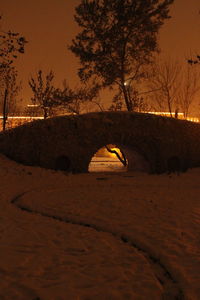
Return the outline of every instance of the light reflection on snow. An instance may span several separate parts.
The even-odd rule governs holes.
[[[96,157],[94,156],[90,163],[89,168],[89,172],[125,172],[127,171],[127,167],[123,166],[123,165],[117,158],[113,157]]]

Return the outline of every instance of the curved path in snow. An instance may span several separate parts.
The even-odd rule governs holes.
[[[157,280],[162,287],[163,292],[162,293],[162,300],[184,300],[185,298],[183,292],[179,286],[177,281],[172,275],[164,264],[151,253],[138,244],[130,237],[126,234],[122,234],[114,231],[110,231],[109,228],[99,226],[94,223],[87,222],[83,221],[79,218],[71,216],[69,217],[62,217],[58,215],[54,215],[38,209],[33,209],[28,203],[26,206],[26,198],[28,199],[30,193],[38,191],[34,190],[31,190],[26,192],[25,192],[18,195],[11,200],[11,203],[17,207],[21,210],[31,214],[35,214],[61,222],[68,224],[71,224],[80,226],[87,227],[98,232],[109,234],[113,237],[127,245],[135,250],[147,260],[150,265],[154,275]],[[36,297],[32,300],[40,300],[40,297]],[[23,204],[19,203],[23,198]]]

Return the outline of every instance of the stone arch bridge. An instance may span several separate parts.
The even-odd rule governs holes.
[[[161,173],[167,171],[169,162],[172,157],[178,159],[179,166],[183,171],[189,168],[200,166],[200,124],[148,114],[144,114],[127,112],[101,112],[99,113],[90,113],[77,116],[61,116],[44,120],[38,120],[7,131],[0,134],[0,151],[7,156],[16,161],[28,165],[39,166],[52,169],[64,169],[70,172],[79,173],[88,171],[88,167],[93,156],[99,149],[108,144],[113,144],[120,148],[124,153],[128,161],[128,171],[134,170],[139,160],[140,168],[152,173]]]

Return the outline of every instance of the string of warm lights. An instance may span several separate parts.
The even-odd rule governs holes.
[[[11,128],[16,127],[25,123],[31,122],[31,121],[35,120],[44,119],[44,117],[42,116],[9,116],[7,117],[8,127]],[[200,122],[199,118],[195,117],[190,117],[184,118],[184,114],[179,112],[178,114],[177,112],[177,118],[180,119],[186,119],[187,121],[196,122],[196,123]],[[158,115],[169,117],[175,117],[175,112],[172,112],[171,114],[168,112],[155,112],[151,111],[153,112],[143,112],[146,113]],[[0,120],[3,120],[3,115],[0,115]]]
[[[180,119],[184,119],[188,121],[195,122],[199,122],[199,118],[195,117],[190,117],[184,118],[184,114],[179,112],[178,113],[172,112],[173,113],[167,112],[148,112],[146,113],[152,114],[164,116],[168,117],[172,117],[170,116],[175,117],[177,114],[177,118]]]
[[[36,116],[8,116],[7,119],[20,119],[24,120],[25,119],[29,120],[36,119],[44,119],[44,117]],[[3,119],[3,117],[4,116],[0,115],[0,119]]]

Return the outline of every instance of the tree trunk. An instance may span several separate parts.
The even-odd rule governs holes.
[[[170,100],[168,98],[167,102],[168,100],[168,107],[170,115],[170,117],[174,117],[172,115],[172,110]]]
[[[132,111],[132,104],[131,106],[130,100],[128,96],[127,90],[124,84],[124,82],[122,85],[122,89],[123,93],[126,106],[128,111]]]
[[[44,119],[47,119],[48,115],[48,112],[46,106],[44,109]]]
[[[3,124],[2,128],[3,126],[3,130],[4,132],[6,128],[7,116],[8,112],[7,111],[7,102],[8,94],[8,90],[6,87],[4,94],[3,109]]]
[[[109,152],[116,155],[116,156],[119,160],[124,166],[127,166],[127,161],[125,156],[123,152],[122,151],[121,149],[120,151],[122,154],[122,159],[121,157],[118,153],[117,151],[113,150],[112,151],[109,147],[105,146],[105,147],[107,150]]]

